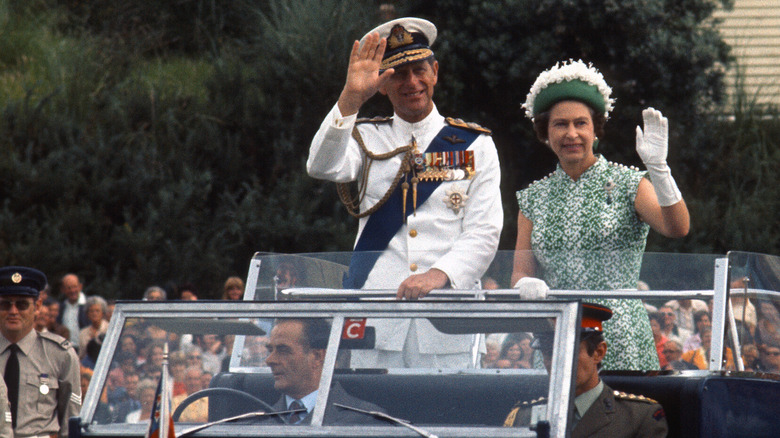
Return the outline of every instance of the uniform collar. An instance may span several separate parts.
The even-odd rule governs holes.
[[[396,113],[394,113],[393,120],[394,127],[404,133],[410,136],[421,137],[426,132],[439,124],[443,123],[444,118],[439,113],[435,104],[434,104],[431,112],[427,117],[420,121],[415,123],[410,123],[404,120]]]
[[[599,380],[599,383],[593,388],[581,394],[575,398],[575,408],[579,414],[580,418],[584,417],[584,416],[587,411],[598,398],[603,390],[604,385],[603,381]]]
[[[33,347],[33,346],[38,335],[34,328],[27,335],[20,340],[17,344],[23,353],[28,356]],[[0,353],[5,352],[7,348],[11,343],[4,337],[0,335]]]

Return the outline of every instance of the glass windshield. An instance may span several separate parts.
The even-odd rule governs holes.
[[[248,424],[280,428],[298,424],[314,427],[349,426],[404,427],[393,418],[421,427],[456,428],[465,436],[473,436],[472,428],[500,430],[510,408],[519,401],[546,397],[560,402],[570,394],[578,302],[565,301],[546,304],[439,300],[413,303],[383,302],[351,303],[314,302],[242,303],[241,310],[229,302],[120,303],[97,368],[104,379],[92,379],[101,391],[90,391],[85,405],[92,425],[120,425],[141,429],[148,426],[159,380],[166,365],[176,430],[246,414],[253,415],[230,423],[235,427]],[[417,350],[385,357],[376,347],[393,344],[392,334],[409,327],[419,334]],[[551,409],[541,420],[559,419],[564,425],[566,409]],[[432,363],[425,342],[437,345],[440,352]]]

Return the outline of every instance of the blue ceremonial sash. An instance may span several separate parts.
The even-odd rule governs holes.
[[[370,215],[354,249],[351,257],[349,270],[342,282],[345,289],[361,289],[382,251],[386,249],[389,243],[404,223],[402,188],[399,183],[388,199],[377,211]],[[452,126],[446,125],[436,136],[424,153],[466,150],[478,137],[480,133]],[[442,181],[420,181],[417,186],[417,202],[419,208],[439,186]],[[407,216],[413,214],[412,196],[409,192],[406,209]],[[457,136],[459,142],[454,144],[444,138],[453,136]]]

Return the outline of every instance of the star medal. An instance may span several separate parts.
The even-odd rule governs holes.
[[[451,209],[456,213],[458,213],[460,209],[465,207],[469,196],[465,194],[463,190],[458,187],[454,187],[447,189],[446,194],[447,195],[443,200],[447,207]]]

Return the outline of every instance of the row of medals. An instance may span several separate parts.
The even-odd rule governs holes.
[[[458,163],[453,166],[448,165],[444,166],[430,166],[426,165],[425,157],[417,148],[416,142],[413,140],[414,149],[411,166],[414,171],[411,179],[413,194],[413,209],[416,214],[417,198],[417,183],[421,181],[454,181],[466,179],[471,179],[475,173],[472,165],[473,161],[473,151],[464,151],[464,155],[468,157],[463,164]],[[406,216],[406,202],[409,185],[405,180],[402,185],[403,207],[403,211],[404,219]],[[435,157],[441,153],[428,153]]]

